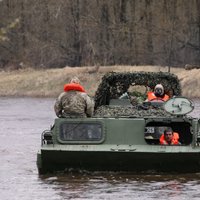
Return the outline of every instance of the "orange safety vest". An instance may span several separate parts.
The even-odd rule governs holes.
[[[172,140],[170,144],[173,145],[180,144],[178,140],[179,140],[179,134],[177,132],[173,132],[173,136]],[[169,144],[165,139],[164,137],[164,133],[163,133],[160,138],[160,144],[165,145]]]
[[[149,92],[148,91],[147,96],[148,101],[167,101],[169,98],[169,96],[165,94],[164,97],[160,98],[162,97],[158,97],[153,93],[155,92]]]
[[[75,91],[86,92],[84,88],[82,88],[84,87],[79,84],[75,83],[69,83],[64,85],[64,90],[65,92],[75,90]]]

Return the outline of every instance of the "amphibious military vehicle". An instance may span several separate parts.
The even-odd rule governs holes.
[[[145,172],[153,171],[168,172],[196,172],[200,171],[200,133],[199,129],[200,123],[199,119],[191,117],[189,114],[194,108],[193,102],[181,96],[181,89],[178,77],[172,74],[159,72],[157,73],[151,72],[119,73],[112,72],[105,75],[95,94],[95,112],[93,118],[56,118],[52,127],[42,133],[41,142],[41,148],[37,155],[37,166],[40,174],[62,170],[68,171],[73,170],[106,171],[114,171]],[[143,100],[147,90],[152,89],[157,83],[161,83],[164,87],[166,92],[171,98],[165,103],[155,102],[150,103]],[[158,140],[166,127],[171,127],[174,131],[179,133],[181,145],[160,145]]]

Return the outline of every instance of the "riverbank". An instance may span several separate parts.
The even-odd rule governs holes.
[[[118,72],[148,71],[159,72],[159,71],[168,72],[168,67],[152,66],[102,66],[100,67],[69,67],[54,69],[36,70],[31,68],[27,69],[23,69],[11,71],[0,71],[0,96],[18,96],[41,97],[57,97],[63,90],[63,85],[68,82],[74,76],[78,76],[85,88],[89,95],[94,96],[96,90],[100,82],[102,77],[105,73],[113,71]],[[182,90],[182,95],[191,98],[200,98],[200,94],[199,90],[200,86],[200,69],[185,70],[184,68],[171,68],[170,71],[178,76],[181,84]]]

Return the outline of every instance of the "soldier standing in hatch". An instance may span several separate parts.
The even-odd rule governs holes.
[[[83,87],[83,86],[80,85],[80,80],[76,77],[75,77],[71,79],[70,83],[64,85],[64,92],[60,94],[55,103],[54,108],[57,117],[90,117],[93,115],[94,109],[94,101],[88,96]]]

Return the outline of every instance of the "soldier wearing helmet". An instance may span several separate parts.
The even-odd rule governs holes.
[[[162,101],[160,102],[164,101],[163,102],[168,100],[169,98],[169,96],[168,95],[164,93],[164,88],[161,84],[157,84],[155,87],[153,92],[151,91],[147,93],[147,101]]]

